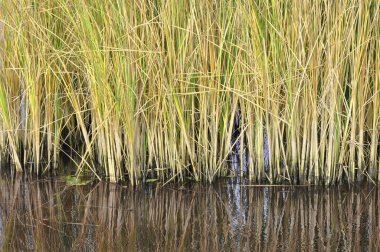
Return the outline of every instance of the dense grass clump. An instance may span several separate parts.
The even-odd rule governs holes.
[[[236,172],[230,169],[227,162],[233,149],[242,168],[237,172],[253,181],[330,184],[347,180],[351,182],[364,179],[380,181],[379,141],[380,137],[380,4],[378,0],[358,1],[347,0],[333,1],[273,1],[269,0],[247,1],[123,0],[2,0],[0,9],[2,26],[0,84],[0,152],[11,156],[17,171],[28,170],[41,174],[54,168],[62,155],[70,155],[76,163],[78,174],[85,170],[90,170],[99,177],[106,176],[113,182],[128,179],[133,185],[145,177],[183,179],[189,175],[196,180],[212,180],[217,177]]]

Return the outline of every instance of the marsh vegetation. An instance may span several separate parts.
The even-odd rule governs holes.
[[[248,178],[251,182],[317,184],[330,184],[365,180],[376,182],[380,180],[379,144],[380,116],[380,5],[378,0],[302,1],[248,1],[119,0],[2,0],[0,4],[2,26],[0,84],[0,153],[3,161],[10,159],[15,170],[42,175],[55,170],[62,156],[73,158],[78,175],[89,170],[99,179],[107,178],[111,183],[123,180],[136,184],[147,178],[165,181],[191,179],[211,181],[222,176],[239,176]],[[239,169],[232,169],[229,161],[233,153]]]

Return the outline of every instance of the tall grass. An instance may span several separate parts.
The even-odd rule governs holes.
[[[89,168],[99,177],[106,176],[112,182],[127,179],[134,184],[147,177],[182,180],[189,175],[196,180],[209,180],[232,173],[228,165],[231,150],[238,146],[242,174],[254,181],[330,184],[347,180],[351,182],[364,179],[375,181],[380,179],[379,145],[380,113],[380,22],[378,1],[269,1],[198,1],[44,0],[4,0],[0,3],[4,37],[1,48],[0,121],[0,149],[10,154],[18,170],[26,169],[41,174],[56,167],[58,159],[65,154],[71,155],[77,166],[78,174]],[[238,124],[236,128],[235,118],[238,114]]]

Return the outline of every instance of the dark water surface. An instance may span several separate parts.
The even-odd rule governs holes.
[[[22,178],[11,178],[2,176],[0,180],[0,249],[12,251],[28,250],[41,251],[225,251],[380,251],[379,188],[372,186],[360,186],[324,188],[320,187],[258,187],[242,186],[232,181],[226,182],[218,182],[211,186],[199,184],[187,185],[181,187],[169,186],[162,187],[152,186],[143,186],[132,188],[104,183],[99,183],[83,186],[71,186],[61,179],[33,180]]]

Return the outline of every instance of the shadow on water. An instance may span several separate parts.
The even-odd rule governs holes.
[[[213,185],[194,184],[175,188],[168,186],[161,188],[153,186],[142,186],[134,188],[104,183],[81,186],[71,186],[61,179],[36,180],[18,177],[12,180],[4,176],[0,177],[0,247],[4,250],[14,250],[59,251],[65,250],[84,251],[108,250],[113,251],[244,251],[327,251],[376,251],[380,246],[379,200],[380,190],[372,186],[323,188],[319,187],[251,187],[238,185],[233,182],[218,182]]]

